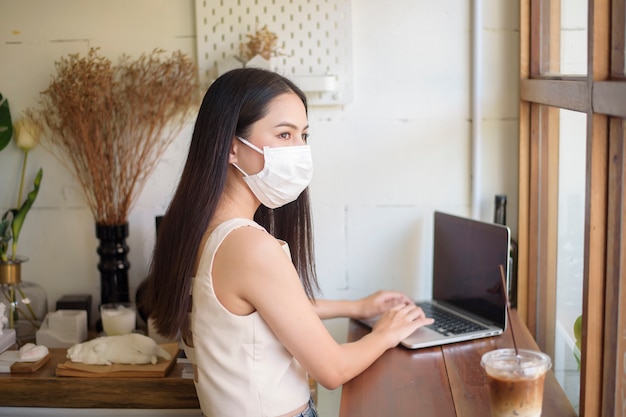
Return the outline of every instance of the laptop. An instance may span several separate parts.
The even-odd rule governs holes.
[[[404,346],[413,349],[435,346],[493,336],[502,334],[506,326],[506,299],[503,291],[499,265],[502,265],[508,277],[509,259],[510,231],[507,226],[484,222],[435,211],[434,216],[432,293],[432,299],[416,302],[425,312],[427,317],[436,318],[432,325],[421,327],[400,343]],[[371,328],[376,319],[361,320]]]

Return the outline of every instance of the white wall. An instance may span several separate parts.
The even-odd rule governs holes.
[[[352,103],[339,107],[315,107],[310,110],[311,140],[316,170],[312,190],[319,276],[326,298],[356,298],[379,288],[398,288],[417,298],[429,295],[432,213],[436,209],[467,215],[471,213],[471,2],[456,0],[398,0],[391,5],[375,0],[352,0],[354,88]],[[47,87],[57,58],[96,46],[113,59],[125,52],[134,56],[158,47],[170,50],[179,49],[195,57],[194,0],[81,0],[0,0],[0,92],[9,98],[14,119],[26,107],[36,105],[38,93]],[[19,252],[31,259],[23,268],[24,279],[37,282],[46,288],[51,308],[63,293],[91,293],[97,306],[99,289],[94,221],[83,201],[80,189],[65,169],[42,148],[32,151],[28,169],[31,179],[40,165],[45,170],[41,192],[23,230]],[[493,194],[506,193],[509,197],[509,222],[516,237],[517,210],[518,66],[518,1],[484,0],[483,25],[482,155],[480,201],[480,219],[492,221]],[[184,159],[190,132],[189,128],[167,154],[146,187],[130,217],[130,277],[132,294],[146,272],[154,237],[154,215],[164,213]],[[0,154],[0,211],[14,204],[20,166],[20,152],[12,144]],[[336,413],[339,392],[321,392],[321,409],[326,417]],[[345,320],[328,321],[329,328],[340,341],[345,337]]]

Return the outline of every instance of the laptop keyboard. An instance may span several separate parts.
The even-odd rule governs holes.
[[[448,312],[432,304],[426,303],[419,305],[425,313],[427,317],[434,318],[435,322],[431,325],[425,326],[443,335],[449,336],[462,334],[487,329],[484,326],[462,318]]]

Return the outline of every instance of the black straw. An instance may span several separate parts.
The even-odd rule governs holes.
[[[504,268],[502,264],[500,264],[499,267],[503,292],[504,294],[506,306],[506,311],[512,338],[515,351],[516,357],[519,357],[519,353],[515,338],[514,331],[511,320],[510,309],[510,305],[508,296],[508,292],[506,286],[505,273]]]

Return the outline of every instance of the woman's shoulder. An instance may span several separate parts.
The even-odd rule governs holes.
[[[275,277],[283,270],[292,264],[289,256],[285,256],[285,252],[280,242],[270,234],[262,228],[250,227],[240,227],[233,230],[224,238],[215,258],[214,265],[214,273],[224,277],[228,276],[232,282],[241,282],[251,279],[255,282],[261,282],[260,277]]]
[[[269,233],[264,228],[253,221],[249,221],[249,223],[242,223],[239,227],[233,228],[231,230],[226,237],[225,240],[235,244],[243,249],[250,247],[260,249],[259,246],[269,245],[270,247],[277,245],[278,241]]]
[[[255,263],[273,263],[278,258],[282,259],[285,252],[280,241],[278,240],[261,226],[250,220],[244,222],[240,222],[238,227],[229,228],[229,231],[223,236],[220,248],[222,252],[234,254],[240,259],[240,262],[251,261]]]
[[[232,250],[239,251],[243,249],[237,248],[243,244],[256,244],[265,240],[271,241],[271,235],[261,226],[252,220],[244,218],[229,218],[209,227],[203,238],[202,247],[202,257],[208,256],[212,259],[214,253],[218,252],[227,253]]]

